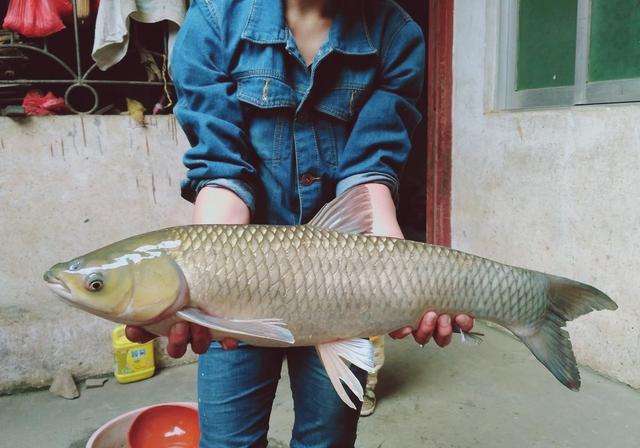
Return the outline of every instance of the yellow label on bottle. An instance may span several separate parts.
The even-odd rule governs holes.
[[[153,340],[143,344],[134,343],[128,340],[124,334],[124,326],[118,326],[113,332],[112,339],[115,362],[114,371],[117,381],[121,383],[127,383],[144,379],[152,376],[155,371]]]

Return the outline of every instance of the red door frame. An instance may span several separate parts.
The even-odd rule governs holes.
[[[451,246],[451,187],[452,115],[452,61],[453,39],[453,16],[454,0],[428,0],[428,20],[427,57],[427,137],[426,207],[426,241],[433,244]]]

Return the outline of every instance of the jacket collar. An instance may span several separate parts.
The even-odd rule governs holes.
[[[372,45],[365,19],[363,6],[359,0],[342,1],[331,28],[327,43],[330,50],[336,50],[342,53],[357,55],[375,54],[378,50]],[[288,30],[285,23],[283,0],[253,0],[247,21],[241,36],[243,39],[262,44],[283,44],[287,42]]]

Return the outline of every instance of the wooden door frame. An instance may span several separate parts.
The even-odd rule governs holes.
[[[426,241],[433,244],[451,246],[451,177],[452,165],[451,161],[452,143],[452,62],[453,40],[453,18],[454,0],[428,0],[427,75],[427,105],[426,109],[427,131],[426,161],[427,165],[426,182]]]

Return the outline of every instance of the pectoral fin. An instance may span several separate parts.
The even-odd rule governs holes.
[[[373,372],[373,348],[371,342],[367,339],[361,339],[344,340],[327,343],[316,346],[317,351],[331,382],[342,401],[354,410],[356,407],[348,395],[344,387],[343,381],[361,402],[363,399],[363,387],[350,369],[349,363],[353,364],[360,368],[369,372]]]
[[[286,324],[281,319],[261,319],[239,320],[226,319],[205,314],[197,308],[187,308],[176,313],[177,316],[187,321],[201,325],[211,329],[228,333],[229,335],[248,336],[291,344],[295,342],[293,334],[286,328]]]

